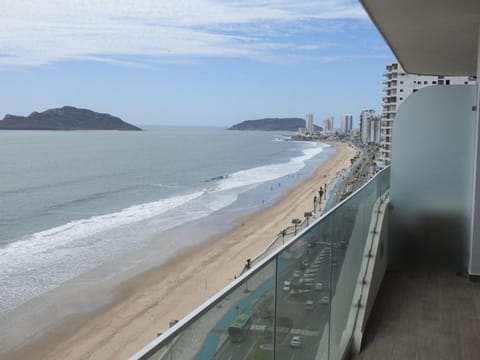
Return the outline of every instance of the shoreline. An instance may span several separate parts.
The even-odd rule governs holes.
[[[269,207],[235,220],[236,225],[233,229],[214,236],[201,244],[191,246],[161,265],[128,279],[112,292],[112,302],[92,312],[68,317],[60,324],[55,325],[36,338],[7,353],[7,358],[46,358],[50,359],[125,358],[133,354],[155,338],[156,334],[166,329],[170,320],[182,318],[230,283],[241,271],[246,259],[255,257],[265,250],[279,231],[289,225],[293,217],[303,218],[303,213],[312,209],[314,196],[318,187],[331,182],[341,170],[349,167],[351,159],[357,152],[346,143],[333,143],[337,151],[316,169],[312,175],[289,190]]]

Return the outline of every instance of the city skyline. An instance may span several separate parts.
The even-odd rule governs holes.
[[[2,78],[0,119],[6,114],[27,115],[32,112],[67,105],[110,113],[134,124],[147,125],[192,125],[227,126],[244,120],[268,117],[303,117],[306,111],[313,113],[316,119],[323,119],[333,114],[336,118],[345,113],[353,113],[356,119],[354,125],[358,127],[358,115],[363,108],[381,109],[381,90],[380,81],[385,64],[394,61],[394,57],[357,1],[329,0],[321,3],[304,0],[289,5],[282,1],[263,2],[254,0],[228,3],[210,0],[178,3],[170,0],[157,4],[140,0],[135,6],[111,1],[92,1],[86,6],[84,2],[74,0],[69,2],[54,1],[41,5],[33,1],[21,2],[7,1],[0,4],[8,35],[0,36],[0,74]]]

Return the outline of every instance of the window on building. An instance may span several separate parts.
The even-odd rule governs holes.
[[[438,83],[436,81],[432,81],[432,85],[433,83],[434,85]]]
[[[419,89],[414,89],[413,92],[415,92]]]
[[[447,85],[450,85],[450,80],[445,80],[445,84]]]
[[[401,100],[403,100],[403,97],[398,98]]]
[[[428,81],[424,81],[424,85],[427,85],[428,83]]]
[[[468,83],[468,81],[465,81],[464,84],[467,85]]]
[[[405,82],[401,81],[400,80],[400,84],[403,84]]]
[[[403,92],[403,89],[400,89],[400,92]]]
[[[438,80],[438,85],[444,85],[444,80]]]
[[[438,76],[438,79],[444,79],[444,76]]]

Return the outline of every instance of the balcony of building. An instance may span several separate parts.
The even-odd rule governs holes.
[[[379,158],[379,162],[383,164],[385,165],[383,166],[389,166],[390,164],[390,157],[388,155],[382,154],[381,154]]]
[[[392,142],[393,148],[391,166],[391,195],[389,219],[389,265],[381,286],[360,346],[361,351],[352,357],[356,359],[478,359],[480,352],[480,284],[474,281],[480,273],[480,236],[478,215],[480,196],[478,104],[478,86],[460,85],[445,87],[428,87],[419,90],[405,100],[399,108]],[[361,0],[363,4],[404,68],[410,73],[448,75],[471,75],[477,72],[480,13],[480,2],[429,1],[417,2],[409,0],[398,2],[391,0]],[[430,12],[435,7],[435,16]]]
[[[396,108],[396,102],[392,102],[390,103],[383,103],[382,106],[384,108],[384,112],[386,110],[395,110]]]
[[[383,139],[380,142],[380,146],[382,147],[381,152],[387,156],[390,157],[391,149],[391,142],[387,141]]]

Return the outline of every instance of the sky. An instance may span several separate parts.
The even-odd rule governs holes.
[[[0,119],[6,114],[24,115],[66,105],[106,112],[138,125],[169,125],[228,126],[244,120],[268,117],[303,117],[312,112],[316,123],[321,125],[325,117],[334,116],[338,125],[340,114],[353,114],[356,124],[362,109],[381,109],[382,75],[386,64],[396,60],[357,0],[42,0],[0,0],[0,13],[2,17],[0,36]]]

